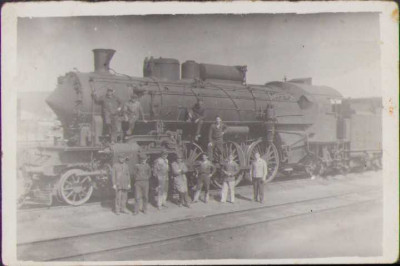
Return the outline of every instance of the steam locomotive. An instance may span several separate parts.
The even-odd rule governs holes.
[[[63,138],[54,141],[54,145],[39,147],[30,159],[24,162],[19,172],[28,181],[25,196],[46,199],[50,205],[54,197],[70,205],[82,205],[90,199],[95,188],[107,187],[109,181],[111,165],[119,153],[128,156],[130,168],[136,160],[138,152],[146,153],[152,161],[163,150],[167,150],[171,159],[178,152],[182,153],[191,173],[200,155],[207,150],[209,128],[218,114],[228,127],[224,137],[224,153],[212,150],[214,163],[218,165],[223,161],[228,153],[234,155],[234,159],[242,168],[236,179],[236,185],[248,177],[249,165],[257,151],[268,164],[267,182],[274,180],[278,173],[289,174],[294,171],[304,171],[311,175],[333,171],[346,172],[355,167],[378,167],[381,154],[381,124],[379,110],[379,99],[374,101],[375,110],[362,113],[353,110],[352,105],[364,106],[366,101],[356,102],[351,99],[344,99],[340,93],[333,88],[313,85],[311,78],[269,82],[263,85],[246,84],[246,66],[227,66],[186,61],[181,66],[178,60],[169,58],[145,58],[143,66],[143,77],[134,77],[117,73],[110,68],[110,62],[116,50],[108,49],[94,49],[94,71],[89,73],[74,71],[59,77],[57,87],[46,101],[57,116],[63,127]],[[103,95],[110,87],[120,99],[128,99],[132,93],[138,94],[148,123],[137,120],[134,135],[118,143],[111,143],[102,135],[103,125],[99,106],[94,103],[91,94]],[[194,143],[195,125],[186,119],[188,112],[199,98],[203,100],[206,113],[200,139]],[[212,181],[215,186],[221,186],[220,174],[216,174]],[[373,123],[374,127],[367,127],[363,122]]]

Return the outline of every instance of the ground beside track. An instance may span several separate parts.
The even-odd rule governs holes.
[[[169,202],[169,208],[159,211],[152,207],[148,215],[131,216],[127,215],[115,216],[111,211],[109,206],[93,205],[64,209],[52,209],[32,212],[18,213],[18,244],[65,237],[70,237],[113,230],[117,231],[124,228],[132,228],[144,233],[141,227],[158,224],[162,225],[167,222],[178,225],[180,220],[201,219],[208,219],[213,216],[215,225],[219,223],[218,214],[223,225],[223,217],[232,216],[221,214],[238,212],[266,207],[262,214],[267,216],[268,228],[273,227],[276,222],[268,220],[275,215],[284,217],[300,211],[296,204],[302,201],[311,201],[318,207],[328,209],[336,204],[343,207],[348,202],[355,201],[350,194],[343,199],[337,198],[348,193],[356,195],[358,200],[364,197],[361,193],[371,191],[376,194],[381,188],[381,172],[368,172],[361,174],[353,174],[345,177],[339,176],[313,180],[298,180],[287,182],[267,184],[265,190],[267,202],[263,205],[249,201],[252,194],[251,187],[242,187],[236,190],[236,204],[219,204],[218,199],[218,191],[214,191],[212,200],[207,204],[201,203],[193,204],[192,209],[180,208]],[[350,243],[354,243],[355,247],[341,250],[349,250],[350,256],[361,249],[360,256],[377,254],[381,251],[375,248],[357,244],[363,232],[369,232],[373,235],[381,235],[380,216],[382,206],[380,201],[381,195],[373,196],[379,203],[371,203],[372,208],[364,207],[365,212],[359,213],[359,217],[365,217],[365,222],[361,224],[357,217],[357,210],[350,210],[342,212],[334,212],[329,222],[327,211],[322,214],[314,214],[297,222],[291,218],[282,219],[276,226],[283,223],[282,230],[276,230],[268,231],[257,229],[257,225],[234,230],[229,233],[215,232],[215,236],[205,230],[201,235],[161,245],[154,243],[155,247],[160,249],[160,259],[211,258],[226,258],[221,255],[230,257],[235,245],[230,244],[229,237],[235,237],[238,241],[251,241],[246,236],[252,236],[255,240],[251,243],[264,243],[269,238],[277,240],[265,245],[260,245],[261,250],[249,247],[248,253],[243,249],[239,250],[244,252],[236,254],[242,259],[253,252],[256,258],[283,257],[314,256],[313,249],[326,247],[325,254],[329,254],[329,249],[338,254],[345,254],[338,248],[346,246],[340,237],[349,238]],[[76,258],[80,260],[86,260],[106,258],[132,259],[122,251],[116,255],[112,252],[102,252]],[[204,254],[197,249],[181,253],[176,249],[176,255],[170,255],[162,253],[164,245],[166,250],[183,245],[188,248],[201,247],[203,242],[211,246],[209,251],[205,248]],[[143,254],[133,259],[147,259],[146,254],[151,254],[151,248],[141,245],[138,250],[132,250],[133,254]],[[221,239],[215,242],[228,249],[223,253],[212,252],[212,239]],[[303,252],[302,246],[296,249],[296,240],[300,243],[306,240],[310,242],[310,252]],[[70,242],[70,248],[76,248],[74,255],[78,254],[83,249],[81,245],[92,246],[90,242],[75,244]],[[40,251],[35,252],[35,247],[30,247],[29,252],[25,254],[40,259]],[[201,228],[188,228],[186,234],[191,235]],[[24,249],[18,248],[18,254],[24,256]],[[291,208],[287,209],[278,206],[287,204]],[[300,205],[306,213],[308,205]],[[324,197],[329,199],[318,201],[314,199]],[[325,240],[318,245],[318,238]],[[306,234],[307,230],[315,233]],[[380,242],[374,241],[376,247]],[[186,258],[182,253],[189,254]],[[242,215],[239,219],[247,218]],[[225,243],[223,239],[229,239]],[[107,249],[107,245],[101,248]],[[287,241],[291,243],[282,244]],[[121,242],[116,239],[116,243]]]
[[[342,257],[373,257],[382,255],[382,223],[381,201],[373,201],[312,214],[299,216],[230,230],[220,231],[203,234],[193,238],[143,246],[85,256],[85,260],[91,260],[95,261],[102,260],[112,261],[123,260],[190,260],[213,259],[270,259],[313,258]]]

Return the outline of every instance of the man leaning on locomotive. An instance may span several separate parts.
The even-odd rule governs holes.
[[[137,121],[141,115],[143,122],[147,123],[146,118],[145,120],[143,109],[136,93],[132,93],[129,100],[125,103],[122,103],[121,99],[114,94],[114,90],[108,87],[105,95],[98,97],[93,91],[91,95],[95,103],[101,106],[101,112],[103,123],[103,136],[110,139],[111,143],[115,143],[119,140],[125,140],[125,137],[133,134],[133,129],[134,131],[136,121]],[[120,135],[122,130],[122,136]]]

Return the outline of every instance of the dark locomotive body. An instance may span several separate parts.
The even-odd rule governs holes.
[[[207,150],[209,128],[218,114],[228,127],[224,138],[226,154],[215,154],[214,160],[217,165],[223,161],[227,153],[233,153],[242,170],[237,179],[237,185],[247,175],[250,162],[257,150],[268,163],[269,172],[267,180],[271,181],[279,172],[288,173],[298,170],[305,170],[311,175],[329,170],[347,171],[351,167],[352,157],[362,158],[358,164],[379,159],[381,146],[371,148],[359,143],[356,151],[351,150],[360,137],[355,131],[353,125],[362,126],[351,109],[352,101],[346,100],[334,89],[322,86],[313,86],[310,79],[300,79],[283,82],[271,82],[264,85],[246,84],[246,66],[226,66],[203,64],[187,61],[181,65],[174,59],[145,59],[142,79],[110,72],[109,64],[115,50],[95,49],[95,71],[90,73],[70,72],[59,78],[57,88],[46,101],[60,119],[64,130],[64,138],[50,147],[41,147],[37,153],[20,168],[20,173],[29,180],[26,195],[31,194],[52,200],[54,196],[72,205],[81,205],[90,198],[94,188],[108,187],[110,167],[117,154],[125,153],[133,165],[139,152],[145,152],[153,159],[165,148],[173,161],[175,152],[182,152],[191,171],[202,152]],[[148,122],[138,121],[133,135],[123,143],[111,144],[101,135],[103,126],[99,106],[94,103],[90,94],[103,95],[108,87],[114,89],[117,96],[125,102],[133,92],[138,94]],[[187,120],[188,111],[198,99],[203,99],[206,115],[199,142],[193,142],[196,126]],[[380,138],[375,131],[363,139],[375,141]],[[220,181],[217,174],[213,183],[219,187]],[[380,113],[375,113],[376,123],[380,123]]]

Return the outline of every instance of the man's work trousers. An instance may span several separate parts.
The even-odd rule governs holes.
[[[116,143],[117,141],[118,134],[120,133],[121,129],[121,121],[117,118],[112,118],[111,121],[111,123],[105,123],[104,126],[104,131],[105,135],[110,136],[110,141]]]
[[[164,205],[165,206],[168,194],[169,182],[168,177],[158,177],[159,182],[157,202],[157,206],[160,207]]]
[[[188,192],[179,192],[179,198],[180,202],[179,200],[180,204],[182,204],[188,206],[189,206],[189,197]]]
[[[208,155],[212,162],[213,160],[219,159],[221,162],[225,155],[223,145],[223,141],[213,141],[212,144],[213,144],[211,148],[209,145],[208,151]],[[217,155],[217,158],[214,158],[214,155]]]
[[[134,185],[135,201],[134,212],[137,213],[138,213],[141,208],[145,213],[147,210],[148,199],[149,187],[149,181],[135,181]],[[142,204],[142,208],[141,206]]]
[[[115,192],[115,212],[118,213],[122,211],[126,211],[127,198],[128,190],[126,189],[116,189]]]
[[[227,198],[228,190],[230,191],[230,202],[232,202],[232,204],[235,200],[235,181],[224,181],[223,184],[221,192],[221,202],[226,202]]]
[[[201,119],[195,124],[197,124],[196,131],[196,132],[195,136],[200,135],[202,126],[203,124],[203,120]]]
[[[135,117],[131,118],[129,120],[129,127],[127,131],[127,135],[131,135],[133,134],[136,122],[138,119]]]
[[[205,201],[208,201],[209,195],[209,189],[211,180],[209,176],[207,175],[200,175],[197,181],[196,191],[194,197],[194,201],[198,201],[199,199],[200,194],[203,187],[204,185],[205,195]]]
[[[255,201],[258,201],[263,202],[264,198],[264,183],[262,179],[263,178],[258,178],[254,177],[253,180],[254,198]]]

